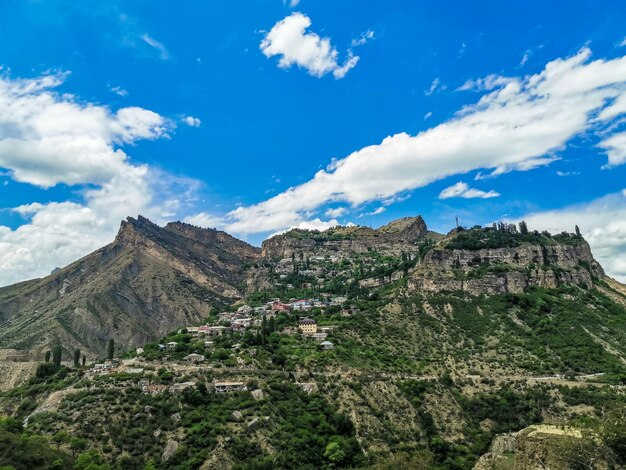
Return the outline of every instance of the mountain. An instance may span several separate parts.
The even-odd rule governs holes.
[[[110,337],[121,347],[126,348],[142,344],[185,324],[197,322],[208,315],[213,306],[231,303],[243,296],[240,287],[244,279],[245,266],[259,258],[260,250],[217,230],[202,229],[183,223],[171,223],[162,228],[141,216],[123,221],[114,242],[77,261],[45,278],[26,282],[0,289],[0,343],[5,348],[30,351],[33,357],[41,357],[53,342],[60,341],[68,352],[77,346],[91,357],[104,354]]]
[[[31,363],[31,378],[11,374],[12,391],[0,393],[0,412],[28,423],[26,434],[52,437],[61,431],[86,439],[93,458],[117,468],[275,468],[452,469],[491,468],[529,470],[546,464],[555,469],[626,467],[626,410],[623,387],[626,382],[626,287],[606,276],[586,241],[577,233],[550,234],[508,224],[456,229],[445,235],[430,232],[421,217],[398,220],[376,230],[368,227],[338,227],[325,231],[293,230],[266,240],[261,251],[220,232],[177,223],[161,228],[142,218],[124,221],[115,242],[42,280],[29,281],[0,290],[0,341],[15,350],[0,352],[3,378],[11,375],[7,368],[27,347],[41,353],[58,337],[67,349],[77,346],[100,358],[109,336],[126,348],[143,346],[141,354],[106,371]],[[264,321],[259,313],[247,331],[234,331],[210,338],[179,328],[206,317],[213,326],[227,322],[212,306],[219,307],[233,321],[238,299],[255,308],[276,297],[286,300],[310,299],[307,311],[282,311]],[[303,315],[316,322],[332,346],[297,332]],[[176,342],[175,349],[162,350],[158,342]],[[69,456],[72,446],[62,442],[59,447]]]

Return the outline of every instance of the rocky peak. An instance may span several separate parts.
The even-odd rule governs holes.
[[[193,240],[199,243],[211,245],[239,255],[242,258],[249,261],[259,258],[260,254],[260,249],[234,237],[223,231],[209,228],[203,228],[182,222],[170,222],[164,228],[165,230],[188,239]]]
[[[399,253],[403,251],[410,251],[418,241],[429,234],[425,223],[421,216],[401,218],[377,229],[363,226],[338,226],[323,231],[313,230],[293,230],[266,240],[262,244],[263,256],[267,258],[282,258],[301,253],[306,254],[341,256],[368,251],[373,249],[382,253]]]
[[[378,232],[390,235],[392,237],[410,242],[413,242],[425,236],[428,232],[427,226],[422,217],[419,215],[415,217],[407,217],[395,220],[377,229]]]
[[[121,222],[120,228],[116,237],[116,241],[123,243],[131,243],[136,242],[138,238],[145,236],[149,237],[161,229],[160,227],[139,214],[137,218],[129,217]]]

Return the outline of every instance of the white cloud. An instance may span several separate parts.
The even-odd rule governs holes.
[[[332,218],[340,217],[347,214],[350,211],[345,207],[340,207],[336,208],[332,208],[328,209],[325,213],[326,216]]]
[[[626,36],[619,44],[620,47],[626,47]]]
[[[433,93],[446,90],[447,86],[442,84],[441,83],[439,78],[435,78],[428,89],[423,92],[427,96],[431,96]]]
[[[386,208],[381,206],[374,210],[370,212],[364,213],[360,215],[359,214],[359,218],[370,216],[378,215],[386,211]]]
[[[352,39],[351,43],[351,47],[357,47],[361,46],[374,39],[375,34],[373,30],[367,30],[359,35],[357,38]]]
[[[523,56],[519,64],[519,67],[523,67],[531,57],[532,53],[530,50],[527,50],[523,55]]]
[[[431,113],[430,111],[426,113],[423,118],[425,120],[429,119],[432,115],[432,111]]]
[[[553,233],[559,233],[563,231],[573,232],[575,225],[579,226],[583,235],[591,245],[594,255],[610,276],[614,277],[622,282],[626,282],[626,189],[620,193],[612,194],[587,203],[568,207],[559,210],[540,212],[526,215],[520,218],[526,221],[530,229],[547,230]]]
[[[182,181],[144,165],[132,165],[120,146],[141,140],[167,137],[174,124],[154,112],[135,107],[123,108],[113,112],[107,107],[79,101],[70,95],[54,93],[53,88],[61,83],[65,75],[58,74],[31,79],[0,78],[0,168],[7,169],[14,180],[46,188],[62,183],[74,186],[75,192],[82,197],[82,202],[37,202],[16,207],[14,211],[27,219],[24,224],[14,229],[0,226],[0,285],[48,274],[55,266],[63,266],[112,241],[122,218],[140,213],[160,222],[184,205],[194,187],[193,180]]]
[[[212,215],[205,212],[200,213],[184,218],[184,222],[197,226],[205,228],[220,228],[223,226],[224,222],[223,218],[218,216]]]
[[[259,233],[281,229],[297,224],[324,204],[346,202],[354,206],[377,200],[383,201],[447,177],[481,169],[488,170],[492,177],[511,171],[525,171],[550,164],[572,138],[583,133],[600,131],[611,123],[594,118],[626,92],[626,57],[589,62],[591,51],[585,47],[573,57],[551,61],[540,73],[521,78],[484,80],[478,84],[484,88],[497,87],[482,96],[476,104],[461,109],[453,119],[413,136],[404,132],[387,137],[379,144],[363,148],[342,159],[334,160],[326,169],[318,171],[312,179],[260,203],[235,209],[226,215],[226,228],[233,233]],[[619,156],[612,155],[612,162],[619,162]]]
[[[124,97],[128,95],[130,93],[125,89],[124,89],[119,86],[114,86],[116,87],[110,87],[110,91],[118,95],[119,96]]]
[[[284,233],[290,230],[296,229],[307,230],[314,230],[323,231],[340,225],[340,223],[336,220],[323,221],[317,218],[313,220],[302,221],[295,225],[291,226],[288,228],[271,234],[268,238]],[[348,226],[352,226],[355,224],[348,224]]]
[[[609,168],[621,165],[626,162],[626,132],[622,132],[613,135],[601,141],[599,145],[601,148],[605,149],[608,157],[608,161],[604,168]]]
[[[491,190],[487,192],[469,187],[465,182],[459,182],[443,190],[439,195],[439,199],[457,198],[458,197],[467,199],[474,198],[479,198],[483,199],[499,197],[500,195],[498,192]]]
[[[173,125],[170,121],[151,111],[135,107],[123,108],[114,113],[106,107],[80,103],[72,95],[57,95],[50,89],[62,83],[63,75],[53,75],[30,80],[12,80],[0,77],[0,167],[10,170],[13,180],[46,188],[61,183],[69,184],[100,183],[126,172],[128,167],[127,155],[115,145],[135,142],[142,139],[154,139],[167,136]]]
[[[201,124],[201,120],[199,118],[191,116],[187,116],[182,119],[184,123],[191,127],[200,127]]]
[[[558,176],[563,177],[580,175],[580,172],[578,171],[569,171],[565,172],[558,170],[556,172],[557,177]]]
[[[298,12],[294,12],[274,25],[261,42],[260,48],[265,57],[281,56],[277,65],[281,68],[290,68],[293,64],[306,69],[311,76],[321,77],[331,72],[336,79],[343,78],[350,69],[354,68],[359,61],[359,57],[354,55],[351,50],[348,51],[347,58],[342,66],[338,61],[338,51],[331,43],[329,38],[322,38],[316,33],[307,31],[311,24],[310,18]]]
[[[164,44],[158,41],[146,33],[145,33],[140,36],[141,40],[149,46],[153,48],[158,52],[161,59],[163,60],[167,60],[170,58],[170,54],[168,50]]]
[[[481,78],[477,79],[470,79],[465,82],[462,86],[458,88],[458,91],[467,91],[471,90],[476,91],[489,91],[508,85],[508,84],[516,81],[515,79],[492,74],[486,77]]]
[[[286,5],[287,5],[292,8],[296,6],[300,3],[301,0],[283,0],[283,4]]]

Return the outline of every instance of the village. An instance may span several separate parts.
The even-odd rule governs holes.
[[[176,334],[182,341],[170,341],[138,348],[132,353],[128,353],[122,358],[111,358],[93,365],[86,373],[86,378],[94,380],[125,378],[128,383],[133,383],[146,394],[173,393],[180,393],[187,389],[196,388],[198,382],[193,380],[174,381],[173,377],[184,379],[195,373],[218,369],[214,364],[210,363],[210,353],[217,348],[217,342],[229,338],[232,344],[229,349],[235,358],[235,365],[245,369],[244,360],[238,355],[246,348],[239,342],[232,343],[247,333],[260,334],[262,330],[273,324],[278,315],[288,314],[297,317],[297,326],[284,327],[279,333],[289,335],[296,335],[315,344],[319,352],[332,351],[336,345],[327,338],[334,332],[335,326],[319,326],[315,319],[305,315],[315,309],[323,310],[329,307],[338,307],[347,301],[345,297],[338,296],[322,300],[314,298],[306,299],[290,299],[287,303],[276,298],[256,307],[245,304],[239,306],[233,311],[219,313],[215,322],[198,326],[187,326],[178,330]],[[221,393],[249,390],[245,381],[216,381],[208,388],[215,393]],[[181,357],[181,351],[188,352],[189,344],[202,346],[202,350],[197,348]],[[146,350],[155,346],[158,352],[156,356],[148,354]],[[172,379],[170,383],[164,383],[163,375]],[[255,348],[247,354],[255,354]]]

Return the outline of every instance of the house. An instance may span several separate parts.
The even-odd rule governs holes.
[[[320,345],[320,347],[324,350],[330,350],[334,349],[334,345],[332,342],[328,341],[323,341]]]
[[[183,358],[187,361],[192,362],[201,362],[205,361],[205,356],[200,354],[193,353],[188,355]]]
[[[302,334],[307,335],[312,335],[316,333],[317,333],[317,325],[314,319],[308,318],[304,317],[306,318],[301,318],[299,321],[299,328]]]
[[[198,334],[201,335],[205,335],[208,333],[208,329],[211,328],[207,325],[202,326],[198,327]]]
[[[290,311],[292,307],[288,304],[283,303],[279,301],[273,302],[271,307],[273,311],[281,312],[282,311]]]
[[[207,331],[210,336],[220,336],[227,332],[231,330],[231,328],[224,326],[210,326]]]
[[[323,326],[318,329],[323,333],[329,334],[333,332],[335,327],[331,326]]]
[[[246,314],[251,312],[254,309],[248,305],[242,305],[244,306],[240,306],[237,310],[237,312]]]
[[[204,347],[207,349],[212,348],[214,344],[214,342],[212,341],[205,341],[204,343]]]
[[[240,325],[246,328],[250,326],[252,322],[252,318],[242,318],[234,320],[231,326],[234,328],[236,325]]]
[[[167,385],[159,384],[150,384],[143,388],[142,389],[144,393],[152,395],[161,393],[167,390],[168,386]]]
[[[303,310],[305,310],[311,307],[311,303],[307,300],[297,300],[291,303],[291,305],[292,309],[296,311]]]
[[[169,350],[175,350],[177,346],[178,343],[173,341],[172,342],[168,342],[165,346],[166,349]]]
[[[185,328],[186,329],[188,334],[196,336],[199,332],[199,327],[196,327],[190,326]]]
[[[321,342],[327,339],[328,334],[323,332],[318,332],[313,334],[312,333],[312,338],[317,341]]]
[[[214,385],[215,392],[222,393],[232,391],[245,391],[248,389],[243,382],[216,382]]]
[[[150,385],[150,381],[147,379],[142,379],[137,382],[137,386],[143,391],[147,390],[148,386]]]
[[[188,388],[191,388],[196,386],[195,382],[183,382],[181,383],[176,383],[172,385],[168,388],[171,393],[178,393]]]
[[[128,368],[124,371],[128,374],[142,374],[144,373],[144,369],[142,368]]]

